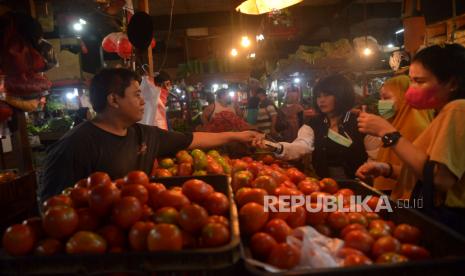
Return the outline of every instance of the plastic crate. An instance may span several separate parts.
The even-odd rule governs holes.
[[[395,208],[394,202],[390,202],[394,212],[387,213],[383,215],[383,219],[392,220],[397,224],[402,223],[407,223],[419,227],[422,232],[421,245],[427,248],[432,253],[432,259],[421,261],[410,261],[405,263],[393,264],[378,264],[354,267],[322,268],[307,270],[286,272],[286,275],[359,275],[394,276],[406,275],[410,276],[415,275],[463,275],[465,268],[465,237],[413,209],[401,208]],[[356,195],[382,195],[380,193],[364,183],[353,180],[346,180],[344,181],[338,181],[339,187],[352,189]],[[257,267],[244,262],[247,271],[256,275],[274,274]],[[245,245],[242,251],[245,257],[251,258],[251,252]]]
[[[212,185],[216,191],[226,194],[231,202],[229,215],[231,239],[229,243],[221,247],[201,249],[189,249],[173,252],[136,252],[108,253],[100,255],[60,255],[43,257],[39,256],[29,256],[15,257],[9,256],[4,253],[0,253],[0,275],[26,275],[63,274],[67,275],[98,274],[110,272],[183,272],[206,274],[210,273],[216,274],[220,271],[231,271],[240,258],[240,241],[237,209],[232,198],[232,191],[228,183],[228,178],[223,175],[211,175],[199,177],[179,177],[152,179],[152,181],[163,183],[166,187],[181,186],[186,180],[195,178],[200,179]]]

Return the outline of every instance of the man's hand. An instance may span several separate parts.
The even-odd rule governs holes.
[[[261,141],[263,140],[265,135],[261,133],[254,131],[241,131],[243,132],[239,132],[235,133],[236,137],[235,137],[237,142],[249,143],[253,145],[256,144],[262,143]]]
[[[372,135],[377,137],[381,137],[388,133],[397,131],[388,121],[381,117],[376,115],[363,112],[361,112],[358,118],[358,127],[360,132]]]
[[[363,180],[365,180],[369,178],[375,178],[381,176],[386,176],[390,173],[390,169],[388,164],[383,162],[368,162],[359,167],[356,172],[356,176]]]
[[[264,139],[264,135],[258,132],[254,131],[244,131],[240,132],[223,132],[219,133],[197,132],[193,132],[193,140],[188,149],[203,148],[210,148],[220,146],[227,143],[234,142],[239,142],[251,144],[260,143],[260,140]]]

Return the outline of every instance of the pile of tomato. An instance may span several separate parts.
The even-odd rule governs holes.
[[[348,200],[349,196],[354,195],[354,191],[346,188],[339,188],[337,182],[329,178],[319,180],[307,177],[296,168],[285,169],[275,164],[269,165],[247,158],[232,160],[232,187],[235,192],[235,198],[239,211],[240,228],[243,239],[247,243],[254,258],[283,269],[290,269],[298,265],[301,256],[300,249],[286,243],[287,236],[292,234],[294,228],[307,225],[311,226],[324,235],[344,240],[344,247],[337,253],[342,261],[341,266],[347,266],[368,265],[374,263],[396,263],[430,258],[430,252],[420,244],[421,231],[417,227],[407,224],[396,225],[391,221],[382,219],[382,214],[366,210],[359,212],[326,212],[322,211],[310,212],[303,206],[298,206],[294,212],[265,212],[264,207],[264,196],[269,195],[301,195],[310,196],[310,205],[316,204],[318,197],[342,196],[346,207],[350,204]],[[370,209],[375,210],[378,203],[379,197],[373,196],[368,203]]]
[[[28,219],[22,223],[10,226],[3,235],[3,247],[8,254],[16,256],[31,254],[42,255],[96,253],[134,251],[170,251],[191,248],[205,248],[222,246],[230,242],[230,223],[228,218],[230,207],[229,199],[222,193],[215,191],[213,187],[201,180],[191,179],[178,186],[169,189],[160,183],[151,183],[147,175],[141,171],[132,171],[123,179],[111,180],[107,173],[95,172],[85,179],[80,180],[72,187],[64,190],[62,194],[51,197],[43,203],[43,215]]]

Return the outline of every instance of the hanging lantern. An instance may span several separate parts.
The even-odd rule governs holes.
[[[150,45],[152,49],[155,48],[156,44],[156,40],[154,39],[153,38]]]
[[[132,45],[126,35],[125,35],[121,37],[120,38],[117,43],[117,51],[116,51],[119,56],[124,59],[128,59],[131,56],[132,52]]]
[[[283,9],[301,2],[304,0],[248,0],[236,7],[236,11],[247,14],[255,15],[267,13],[277,10]]]
[[[107,52],[113,53],[117,52],[117,44],[119,40],[124,34],[121,32],[115,32],[107,35],[102,41],[102,48]]]

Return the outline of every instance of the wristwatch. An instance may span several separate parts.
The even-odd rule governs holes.
[[[400,132],[396,131],[397,132],[393,132],[385,134],[381,139],[383,143],[383,147],[389,147],[393,146],[397,143],[401,136]]]

